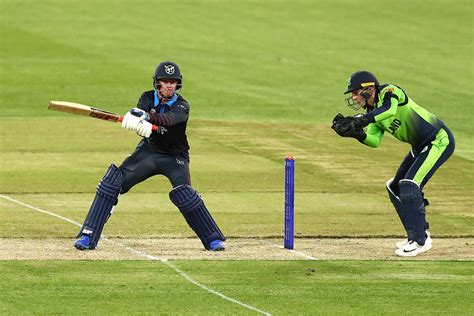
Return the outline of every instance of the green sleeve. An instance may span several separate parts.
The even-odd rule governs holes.
[[[379,128],[376,123],[372,123],[367,126],[366,133],[366,139],[361,142],[368,146],[373,147],[375,148],[379,146],[383,138],[384,134],[384,130]]]
[[[394,97],[390,98],[390,104],[388,109],[384,111],[379,114],[374,116],[374,118],[375,122],[379,122],[391,117],[395,115],[397,111],[399,102],[397,98],[392,98]]]
[[[396,86],[392,85],[386,85],[381,90],[378,95],[378,100],[376,103],[377,108],[373,111],[368,113],[367,117],[371,123],[376,122],[380,122],[389,118],[393,117],[397,112],[399,104],[405,101],[405,94],[401,89]]]

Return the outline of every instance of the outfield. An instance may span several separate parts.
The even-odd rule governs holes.
[[[0,314],[70,314],[281,315],[470,314],[474,307],[474,225],[473,62],[472,4],[468,1],[399,1],[390,5],[379,1],[273,1],[189,0],[177,2],[86,0],[81,2],[0,0],[0,104],[1,161],[0,180]],[[95,252],[77,252],[71,245],[92,201],[97,183],[111,163],[119,164],[134,149],[139,137],[113,123],[47,111],[48,100],[68,100],[122,113],[133,107],[142,91],[151,89],[152,73],[158,62],[168,59],[178,62],[184,75],[183,95],[192,106],[188,128],[193,186],[200,192],[228,239],[225,253],[206,253],[168,197],[170,185],[160,176],[139,184],[123,197],[104,232],[106,238]],[[413,259],[400,259],[394,255],[394,242],[402,238],[401,225],[383,187],[410,148],[387,135],[378,150],[362,146],[353,140],[339,138],[329,127],[335,113],[354,114],[344,104],[343,95],[349,75],[360,68],[374,71],[381,81],[401,85],[416,102],[439,116],[452,130],[456,138],[456,152],[424,189],[431,205],[426,208],[433,238],[433,250]],[[283,159],[288,153],[296,156],[296,251],[283,250]]]

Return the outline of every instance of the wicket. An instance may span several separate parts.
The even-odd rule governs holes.
[[[292,155],[288,155],[285,159],[285,209],[284,236],[284,248],[289,249],[294,249],[294,181],[295,161]]]

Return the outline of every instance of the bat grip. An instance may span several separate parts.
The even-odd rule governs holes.
[[[153,131],[157,131],[158,130],[158,126],[154,125],[152,125],[152,129]],[[123,121],[123,116],[119,116],[119,117],[118,121],[121,122]]]

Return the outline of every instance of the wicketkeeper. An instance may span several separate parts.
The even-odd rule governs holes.
[[[428,231],[428,224],[425,218],[425,207],[429,203],[422,192],[423,188],[434,173],[454,152],[455,144],[453,135],[443,122],[434,115],[418,105],[398,86],[391,84],[380,85],[377,79],[372,73],[365,71],[358,71],[351,75],[345,94],[352,93],[351,97],[346,99],[347,106],[357,110],[361,107],[365,109],[367,113],[344,117],[340,113],[334,118],[332,127],[341,137],[351,137],[366,145],[374,148],[380,145],[385,132],[392,134],[398,140],[409,143],[412,147],[409,153],[403,160],[394,177],[387,182],[386,186],[390,199],[396,210],[406,232],[407,239],[396,244],[396,254],[400,256],[415,256],[432,248],[432,240]]]
[[[169,180],[173,188],[169,194],[170,199],[178,208],[188,224],[200,239],[205,249],[213,251],[220,251],[225,249],[225,237],[215,222],[197,191],[191,185],[189,169],[189,147],[186,135],[186,128],[189,115],[190,107],[186,100],[176,92],[182,88],[183,82],[181,73],[177,63],[166,61],[157,66],[153,79],[154,90],[147,91],[142,94],[138,101],[137,107],[131,109],[123,118],[122,127],[134,131],[139,135],[143,137],[133,153],[118,167],[112,164],[98,185],[96,194],[84,223],[78,235],[74,245],[78,250],[91,250],[96,248],[103,228],[118,202],[118,196],[127,192],[135,185],[155,175],[165,175]],[[152,131],[152,125],[158,126],[158,131]]]

